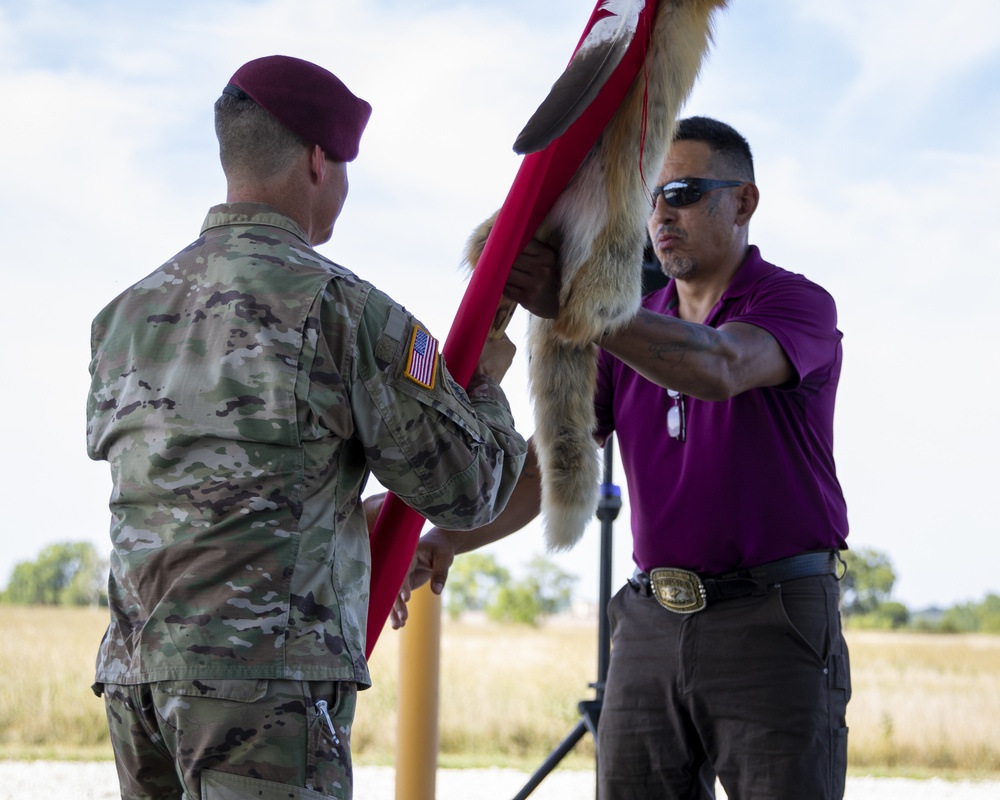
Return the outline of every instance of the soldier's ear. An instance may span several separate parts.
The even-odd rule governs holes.
[[[309,153],[309,163],[311,179],[314,184],[318,185],[322,184],[325,178],[327,169],[326,157],[325,153],[319,145],[313,145]]]

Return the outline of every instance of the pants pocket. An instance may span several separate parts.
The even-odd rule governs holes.
[[[832,596],[823,582],[823,578],[811,578],[790,582],[776,589],[790,634],[810,649],[820,663],[825,662],[831,653],[835,652],[834,635],[840,631],[834,629],[836,620],[831,620],[831,607],[836,614],[836,597]]]
[[[609,631],[613,631],[617,624],[620,615],[619,608],[624,594],[636,591],[627,583],[611,597],[605,610],[609,623]]]
[[[350,745],[351,730],[356,710],[357,686],[349,682],[309,682],[306,686],[309,724],[307,770],[307,784],[318,790],[332,793],[336,796],[350,797],[353,784],[353,768]]]
[[[201,774],[201,800],[246,800],[249,796],[261,800],[347,800],[350,795],[328,795],[309,789],[273,782],[251,777],[212,770],[203,770]]]
[[[832,745],[832,771],[831,782],[833,798],[843,798],[846,788],[846,778],[848,754],[848,728],[844,727],[834,731]]]
[[[174,697],[193,697],[212,698],[244,703],[251,703],[259,701],[266,695],[268,687],[268,679],[208,679],[204,680],[186,680],[160,681],[153,684],[156,691]]]
[[[150,684],[152,701],[161,724],[176,734],[180,733],[180,719],[191,718],[190,709],[192,703],[197,703],[199,708],[208,708],[207,701],[217,701],[222,705],[237,704],[248,709],[265,697],[268,689],[268,681],[264,679],[231,679],[233,680],[179,681],[161,681]]]

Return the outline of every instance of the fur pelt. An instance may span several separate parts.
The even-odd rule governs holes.
[[[529,384],[536,425],[534,439],[542,474],[542,506],[546,543],[550,549],[567,549],[576,544],[597,509],[601,460],[593,435],[596,424],[593,407],[597,354],[596,338],[627,323],[638,310],[641,299],[641,267],[647,217],[651,210],[651,188],[673,137],[678,111],[690,92],[711,39],[711,15],[728,0],[660,0],[644,67],[611,121],[542,224],[535,237],[554,244],[560,251],[561,273],[560,314],[553,320],[531,317],[528,330]],[[496,214],[477,228],[467,243],[466,260],[472,267],[478,262]],[[512,309],[508,304],[498,312],[496,327],[503,327]]]

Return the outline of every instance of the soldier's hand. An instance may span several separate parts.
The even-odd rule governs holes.
[[[505,334],[500,339],[486,339],[475,373],[485,375],[500,383],[512,363],[517,348]]]
[[[537,239],[531,239],[514,263],[504,290],[504,295],[522,306],[537,317],[554,318],[558,316],[561,275],[558,252],[550,245]]]
[[[413,591],[429,581],[433,592],[440,595],[443,590],[451,566],[455,556],[454,546],[448,536],[436,527],[427,532],[420,540],[406,579],[397,597],[390,615],[390,621],[393,628],[398,629],[404,626],[408,616],[407,604]]]

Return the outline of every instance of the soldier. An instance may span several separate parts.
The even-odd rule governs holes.
[[[382,291],[312,250],[329,239],[348,190],[346,163],[355,159],[371,108],[328,71],[298,58],[274,56],[252,60],[237,70],[214,107],[228,202],[211,208],[198,239],[111,302],[94,320],[88,419],[88,455],[109,462],[113,479],[109,594],[111,621],[97,657],[95,693],[104,695],[123,798],[218,798],[255,797],[351,798],[350,735],[357,690],[371,684],[364,653],[370,565],[368,532],[360,495],[370,470],[383,485],[436,524],[461,530],[487,524],[504,508],[527,453],[499,384],[514,355],[510,341],[488,343],[467,391],[452,381],[430,331]]]

